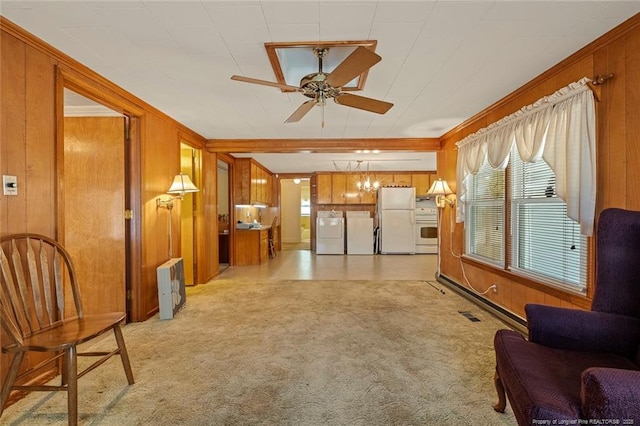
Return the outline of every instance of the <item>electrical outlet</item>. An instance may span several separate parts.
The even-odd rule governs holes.
[[[493,293],[497,293],[498,290],[497,285],[498,284],[493,284],[491,287],[493,291]]]

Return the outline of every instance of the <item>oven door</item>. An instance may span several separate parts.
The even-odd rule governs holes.
[[[437,220],[425,220],[421,221],[416,221],[415,226],[415,235],[416,253],[437,253],[438,235]]]

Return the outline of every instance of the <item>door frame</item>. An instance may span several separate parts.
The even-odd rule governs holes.
[[[180,164],[181,162],[180,172],[189,175],[196,188],[203,189],[202,164],[202,156],[203,152],[202,148],[196,146],[186,138],[180,135],[179,141],[180,153]],[[193,216],[191,245],[192,259],[191,259],[193,283],[187,285],[194,285],[201,284],[201,277],[198,271],[198,264],[199,260],[203,255],[202,248],[204,244],[204,240],[200,236],[200,219],[202,215],[202,199],[200,191],[192,194],[192,212]],[[183,149],[191,149],[191,162],[189,171],[185,172],[182,167],[182,163],[183,159],[182,154]],[[185,242],[183,234],[181,231],[181,255],[184,259],[184,253],[182,253],[182,249]],[[180,218],[180,226],[182,229],[182,210]],[[185,204],[183,199],[182,204]]]
[[[64,89],[66,88],[105,106],[127,117],[129,122],[129,134],[124,137],[128,142],[125,147],[125,181],[123,185],[125,192],[125,210],[131,211],[131,219],[125,220],[125,267],[127,322],[144,319],[144,314],[141,310],[142,254],[141,234],[142,226],[142,214],[141,191],[142,183],[141,158],[141,130],[144,118],[144,111],[128,101],[100,87],[98,83],[88,81],[77,75],[66,71],[56,66],[55,116],[56,120],[56,194],[57,210],[56,219],[57,233],[56,237],[63,240],[65,234],[64,217],[59,213],[64,211],[64,170],[63,166],[64,150]]]

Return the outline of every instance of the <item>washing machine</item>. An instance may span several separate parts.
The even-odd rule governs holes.
[[[374,231],[373,224],[373,219],[369,211],[346,211],[347,255],[370,255],[374,253],[374,240],[373,235]]]
[[[344,218],[342,211],[318,211],[316,221],[316,254],[344,254],[345,236]]]

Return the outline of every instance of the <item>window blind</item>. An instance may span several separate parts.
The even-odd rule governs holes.
[[[491,168],[486,160],[477,173],[471,177],[467,197],[467,218],[465,222],[466,254],[484,261],[504,266],[504,216],[505,194],[505,171]]]
[[[511,154],[511,162],[509,167],[511,195],[511,269],[530,275],[545,282],[569,288],[582,293],[586,292],[587,260],[587,237],[581,234],[579,224],[567,217],[567,207],[565,202],[557,196],[555,174],[543,159],[533,163],[526,163],[521,160],[515,147]]]

